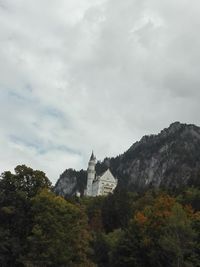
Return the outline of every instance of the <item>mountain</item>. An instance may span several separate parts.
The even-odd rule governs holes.
[[[168,128],[163,130],[157,135],[144,136],[141,140],[133,144],[124,154],[111,158],[105,158],[102,162],[98,162],[96,166],[97,175],[101,173],[109,167],[114,175],[114,176],[118,178],[118,187],[125,188],[131,191],[139,191],[144,190],[150,187],[157,188],[165,188],[173,190],[176,190],[187,185],[200,185],[200,127],[190,124],[183,124],[179,122],[172,123]],[[77,190],[83,194],[87,179],[87,174],[85,170],[77,171],[68,168],[60,177],[55,186],[55,192],[61,195],[73,195]]]

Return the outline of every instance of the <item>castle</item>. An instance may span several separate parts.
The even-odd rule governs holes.
[[[93,153],[93,151],[88,164],[87,175],[87,187],[85,193],[85,195],[89,196],[93,196],[93,197],[101,195],[108,195],[108,194],[113,192],[117,185],[117,178],[116,180],[109,169],[107,169],[102,175],[98,176],[97,177],[95,169],[96,163],[96,159]]]

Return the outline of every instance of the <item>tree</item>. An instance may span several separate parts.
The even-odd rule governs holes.
[[[102,217],[102,207],[105,196],[98,196],[96,197],[87,197],[83,198],[82,203],[84,206],[85,204],[86,211],[88,218],[89,226],[91,231],[98,232],[102,231],[103,230]]]
[[[93,242],[94,256],[94,260],[97,264],[100,267],[111,267],[115,257],[113,258],[114,253],[113,253],[116,248],[117,246],[118,248],[119,241],[124,233],[123,232],[121,229],[117,229],[107,234],[101,232],[97,232],[94,236]]]
[[[199,222],[200,216],[189,207],[177,203],[176,199],[165,194],[162,194],[154,198],[154,200],[136,212],[133,219],[126,230],[124,236],[121,237],[113,253],[113,263],[109,266],[120,267],[124,266],[139,267],[189,267],[194,267],[199,266],[199,233]]]
[[[103,203],[102,210],[102,219],[104,228],[107,233],[119,228],[123,228],[127,227],[128,224],[132,214],[132,202],[135,197],[135,196],[128,193],[127,191],[123,190],[119,190],[112,194],[108,195],[105,199]]]
[[[90,236],[87,230],[87,219],[79,207],[66,201],[64,198],[56,196],[47,190],[43,190],[32,199],[32,206],[31,211],[33,215],[33,224],[31,232],[27,238],[28,246],[22,262],[26,265],[42,267],[46,266],[50,267],[57,266],[67,266],[71,267],[78,266],[89,266],[89,262],[86,255],[89,253],[89,246]]]
[[[164,261],[169,263],[165,266],[181,267],[188,266],[194,266],[192,260],[192,256],[194,252],[196,234],[194,229],[192,227],[192,221],[184,209],[181,205],[176,203],[173,207],[171,211],[171,215],[166,219],[166,223],[163,229],[163,234],[158,241],[160,245],[162,250],[162,254],[164,257]]]
[[[124,230],[119,237],[119,238],[115,244],[112,248],[111,254],[110,257],[110,266],[115,267],[145,267],[146,265],[144,264],[145,258],[145,253],[140,248],[140,241],[142,237],[138,227],[137,225],[132,223],[129,227],[129,228]]]
[[[177,199],[181,204],[186,205],[191,205],[194,210],[196,211],[200,211],[200,189],[199,189],[195,187],[189,187],[177,197]]]
[[[51,183],[43,172],[34,170],[24,165],[15,167],[15,173],[13,174],[10,172],[5,172],[1,175],[0,184],[0,234],[1,238],[0,253],[0,266],[21,266],[20,258],[24,250],[26,237],[30,230],[32,224],[30,211],[31,205],[31,198],[35,196],[42,188],[46,188],[50,189]]]

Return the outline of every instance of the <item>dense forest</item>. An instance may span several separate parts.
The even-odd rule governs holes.
[[[124,189],[118,189],[111,195],[92,198],[86,197],[79,198],[73,197],[66,199],[56,195],[49,180],[43,172],[22,165],[15,168],[15,173],[7,172],[2,173],[0,181],[0,266],[5,267],[21,266],[34,267],[96,267],[196,267],[200,266],[200,187],[186,187],[177,191],[149,189],[142,192],[130,192]]]

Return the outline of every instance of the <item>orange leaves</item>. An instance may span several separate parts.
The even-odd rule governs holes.
[[[159,197],[155,199],[155,208],[159,210],[165,210],[170,211],[176,202],[175,198],[173,198],[167,195],[163,195],[159,196]]]
[[[143,212],[137,212],[135,216],[135,220],[139,225],[143,225],[147,222],[148,218],[145,216]]]
[[[139,226],[142,231],[158,231],[167,226],[168,223],[175,220],[176,217],[179,221],[179,217],[184,215],[187,220],[194,221],[199,221],[200,219],[200,213],[198,212],[194,212],[194,211],[190,205],[186,205],[184,206],[179,203],[178,203],[176,199],[166,194],[161,194],[154,199],[153,202],[148,205],[148,204],[142,208],[144,209],[138,210],[135,214],[134,219],[135,223]]]
[[[139,225],[144,225],[147,221],[152,227],[156,226],[159,226],[163,224],[167,218],[171,216],[172,212],[172,210],[176,202],[177,201],[173,198],[167,195],[161,195],[154,199],[154,203],[152,205],[144,207],[143,211],[138,211],[135,216],[135,220],[138,224]]]

